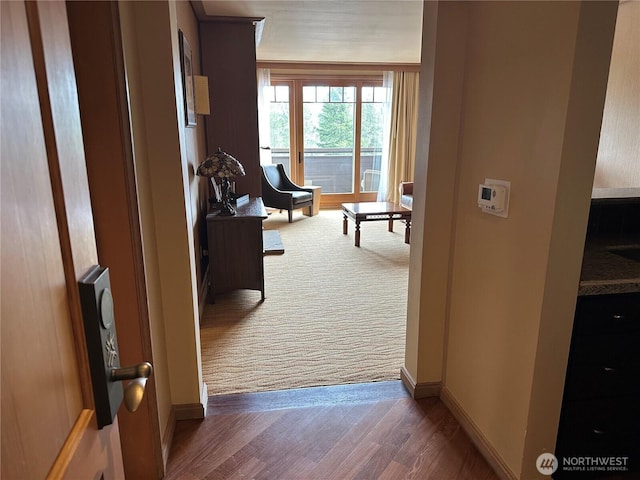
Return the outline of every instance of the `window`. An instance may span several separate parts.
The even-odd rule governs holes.
[[[270,107],[269,111],[270,121],[270,137],[271,157],[273,163],[283,163],[288,174],[290,175],[290,148],[291,143],[290,124],[290,85],[276,85],[274,86],[265,87],[265,95]]]
[[[345,77],[326,79],[321,77],[289,78],[278,76],[272,73],[268,96],[270,103],[270,129],[272,162],[283,163],[290,176],[299,184],[322,186],[323,204],[338,204],[345,201],[370,201],[375,199],[379,183],[383,137],[383,116],[388,94],[382,83],[381,75],[363,78]]]

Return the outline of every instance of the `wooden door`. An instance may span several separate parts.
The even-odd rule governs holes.
[[[1,442],[1,472],[4,479],[55,478],[111,479],[124,477],[117,419],[110,425],[98,431],[97,426],[77,286],[77,282],[97,261],[93,221],[88,189],[77,98],[65,6],[63,2],[0,2],[1,14],[1,236],[1,348]]]

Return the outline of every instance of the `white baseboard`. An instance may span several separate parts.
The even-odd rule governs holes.
[[[440,399],[460,424],[478,450],[500,478],[503,480],[516,480],[518,478],[503,460],[491,444],[453,396],[446,386],[443,386],[440,391]]]

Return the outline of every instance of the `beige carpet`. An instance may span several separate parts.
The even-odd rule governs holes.
[[[409,247],[404,241],[404,223],[396,221],[393,233],[388,233],[386,221],[361,223],[361,248],[354,247],[354,223],[349,221],[349,235],[342,234],[342,215],[340,211],[321,211],[320,216],[306,217],[297,210],[292,224],[287,223],[287,214],[275,212],[264,222],[264,229],[279,230],[285,251],[283,255],[264,256],[266,301],[260,304],[260,291],[243,290],[217,296],[216,304],[206,306],[201,325],[203,376],[209,395],[251,392],[398,379],[404,359]]]

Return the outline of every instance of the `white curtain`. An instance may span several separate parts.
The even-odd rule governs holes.
[[[260,155],[260,163],[263,165],[272,163],[270,144],[271,144],[270,123],[270,108],[271,96],[267,93],[270,89],[264,87],[270,87],[270,69],[257,69],[258,105],[258,123],[259,133]]]
[[[380,178],[377,196],[377,201],[387,201],[388,178],[390,141],[391,137],[392,98],[394,75],[394,71],[383,72],[383,86],[386,92],[386,98],[383,107],[383,141],[381,157]]]

